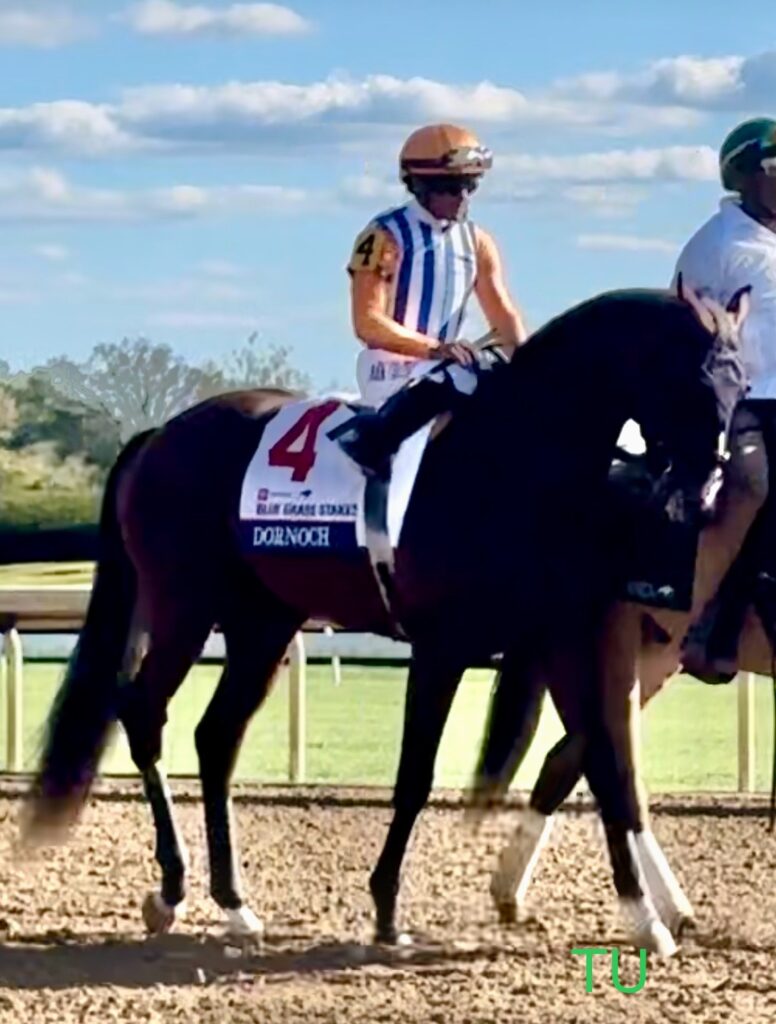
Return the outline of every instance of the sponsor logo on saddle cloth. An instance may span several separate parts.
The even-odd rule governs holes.
[[[293,402],[281,408],[268,424],[244,477],[239,506],[240,529],[244,548],[261,553],[356,554],[368,547],[364,510],[365,476],[326,434],[354,415],[355,402],[346,398]],[[431,425],[406,440],[395,457],[388,494],[387,535],[392,548],[396,547],[412,489]]]

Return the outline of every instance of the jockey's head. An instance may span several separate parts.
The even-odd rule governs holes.
[[[745,201],[776,216],[776,120],[768,118],[756,118],[744,122],[731,131],[723,143],[719,155],[720,174],[723,187],[729,191],[739,193]]]
[[[492,165],[492,153],[480,144],[479,140],[468,130],[451,124],[436,124],[423,127],[412,133],[403,145],[399,159],[401,179],[416,198],[433,216],[441,220],[455,220],[464,216],[468,205],[468,197],[477,187],[482,176]]]

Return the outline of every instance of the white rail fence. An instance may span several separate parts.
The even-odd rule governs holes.
[[[0,686],[6,697],[5,765],[9,772],[21,772],[23,767],[24,659],[22,636],[25,632],[43,634],[76,633],[82,626],[91,589],[88,584],[27,587],[0,587],[0,626],[3,636],[0,658]],[[345,657],[367,660],[376,659],[406,663],[409,657],[409,645],[370,635],[339,633],[312,622],[307,624],[290,645],[284,667],[288,674],[288,728],[289,750],[288,780],[298,784],[306,781],[306,672],[309,654],[330,659],[335,685],[340,681],[340,658]],[[749,673],[739,675],[737,714],[738,792],[749,793],[755,790],[755,678]],[[205,657],[222,657],[222,639],[214,634],[210,639],[204,653]]]

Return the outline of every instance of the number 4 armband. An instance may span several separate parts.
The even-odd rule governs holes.
[[[388,270],[385,265],[389,238],[384,229],[373,223],[361,232],[356,239],[347,268],[349,272],[369,271],[376,272]]]

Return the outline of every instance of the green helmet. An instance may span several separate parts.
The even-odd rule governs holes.
[[[768,118],[757,118],[745,121],[730,132],[722,144],[719,155],[719,165],[722,184],[725,189],[731,191],[740,191],[740,176],[755,173],[761,170],[776,166],[776,120]]]

